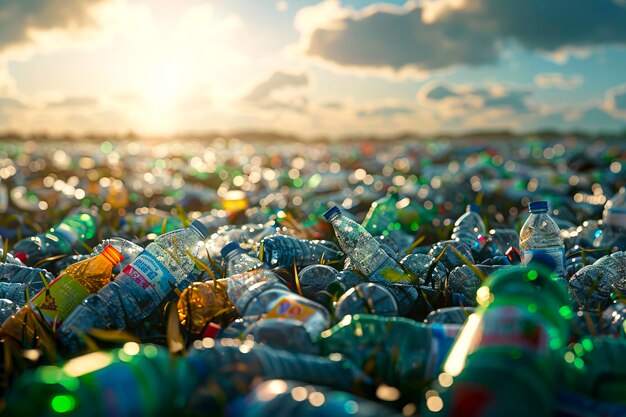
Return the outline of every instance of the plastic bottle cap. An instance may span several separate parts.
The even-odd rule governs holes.
[[[102,251],[101,253],[108,259],[109,259],[114,266],[118,265],[120,261],[124,259],[123,255],[114,247],[111,245],[107,245]]]
[[[14,258],[18,259],[19,260],[23,263],[25,264],[28,259],[28,254],[27,254],[24,252],[18,252],[14,254]]]
[[[213,221],[213,217],[211,216],[207,216],[194,220],[191,224],[191,226],[195,228],[203,236],[206,238],[208,237],[210,232],[209,227]]]
[[[232,252],[241,249],[241,248],[238,242],[234,241],[232,241],[224,246],[221,250],[220,252],[222,257],[225,258]]]
[[[536,202],[531,202],[529,205],[529,209],[531,213],[536,212],[546,212],[548,209],[548,202],[546,201],[534,201]]]
[[[478,212],[476,213],[480,212],[480,206],[476,204],[469,204],[468,206],[467,204],[466,211],[467,211]]]
[[[323,214],[324,218],[329,222],[336,216],[341,214],[341,210],[337,206],[333,206],[327,211]]]

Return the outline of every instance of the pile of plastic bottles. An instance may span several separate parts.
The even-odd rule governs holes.
[[[313,144],[305,151],[221,140],[199,153],[194,145],[150,148],[150,157],[140,156],[135,143],[103,143],[91,157],[80,147],[71,153],[35,147],[29,142],[1,148],[11,159],[0,170],[8,199],[2,233],[5,243],[0,264],[0,306],[2,357],[2,410],[5,415],[26,416],[191,416],[204,415],[253,416],[329,415],[426,416],[626,416],[626,166],[626,147],[614,142],[579,143],[571,139],[551,143],[529,139],[520,143],[450,144],[443,142],[343,145]],[[22,185],[39,177],[46,192]]]

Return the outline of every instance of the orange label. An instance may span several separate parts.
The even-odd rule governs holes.
[[[281,298],[275,306],[267,313],[266,318],[287,318],[299,320],[303,322],[307,321],[316,312],[312,309],[294,300],[287,296]]]

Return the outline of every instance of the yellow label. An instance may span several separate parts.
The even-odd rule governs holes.
[[[38,310],[51,327],[56,327],[86,298],[91,295],[82,285],[69,275],[62,275],[50,283],[48,289],[41,290],[31,301],[34,311]]]
[[[275,306],[267,313],[266,318],[287,318],[299,320],[303,322],[307,321],[315,312],[313,309],[294,300],[287,296],[281,298]]]

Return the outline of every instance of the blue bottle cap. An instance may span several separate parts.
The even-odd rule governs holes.
[[[529,205],[529,209],[531,213],[538,212],[547,212],[548,210],[548,202],[546,201],[534,201],[536,202],[531,202]]]
[[[211,225],[214,219],[212,216],[204,216],[206,217],[199,218],[195,220],[191,223],[192,228],[193,227],[205,237],[203,238],[208,238],[210,233],[210,229],[209,228]]]
[[[338,206],[333,206],[327,211],[323,214],[324,218],[329,222],[336,216],[341,214],[341,211]]]
[[[225,258],[231,253],[234,251],[241,249],[241,248],[238,242],[234,241],[227,243],[220,251],[222,257]]]
[[[478,213],[480,210],[480,206],[476,204],[470,204],[466,206],[466,211],[470,211]]]

